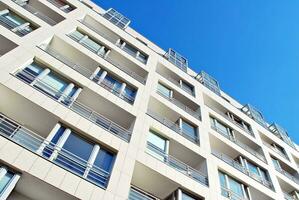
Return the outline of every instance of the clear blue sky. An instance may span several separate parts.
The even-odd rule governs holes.
[[[243,104],[248,102],[257,107],[264,115],[268,122],[275,121],[287,129],[292,139],[299,145],[299,14],[298,10],[299,6],[299,0],[290,0],[286,1],[276,0],[188,0],[93,0],[105,9],[113,7],[128,17],[132,21],[130,26],[164,49],[173,48],[189,59],[190,66],[196,71],[205,70],[219,80],[222,89]]]

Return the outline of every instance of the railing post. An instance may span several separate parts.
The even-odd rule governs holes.
[[[36,77],[35,78],[30,84],[32,86],[39,80],[41,80],[51,72],[50,69],[46,68]]]
[[[75,85],[73,83],[69,83],[69,84],[60,95],[60,98],[59,96],[58,102],[61,102],[68,99],[69,96],[68,96],[71,92]]]
[[[97,76],[101,69],[100,67],[97,67],[95,71],[94,71],[90,77],[91,81],[92,80]]]
[[[88,174],[92,167],[99,152],[100,148],[100,146],[96,144],[95,146],[94,144],[94,146],[88,161],[87,164],[87,166],[84,173],[83,177],[85,178],[89,175]]]
[[[59,139],[57,143],[54,148],[54,150],[52,154],[49,159],[51,161],[53,161],[58,155],[66,141],[70,135],[71,134],[71,130],[67,128],[67,130],[66,128],[62,135]]]
[[[37,154],[41,155],[41,154],[46,146],[51,142],[53,138],[61,127],[61,124],[59,123],[57,123],[53,128],[47,137],[43,142],[39,148],[36,152]]]

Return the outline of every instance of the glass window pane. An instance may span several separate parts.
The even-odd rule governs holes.
[[[0,193],[1,195],[9,184],[14,175],[12,172],[7,172],[4,176],[0,181]]]
[[[219,178],[221,186],[222,187],[228,188],[227,187],[225,179],[225,175],[223,173],[219,172]]]
[[[230,188],[233,192],[242,197],[244,196],[243,193],[242,189],[242,185],[240,183],[229,177],[229,182]]]
[[[50,144],[45,147],[43,151],[43,156],[48,158],[49,157],[50,157],[53,151],[55,145],[58,141],[62,135],[65,130],[65,128],[64,127],[60,127],[55,135],[52,139]]]
[[[158,91],[161,93],[163,93],[161,94],[169,98],[171,97],[171,90],[163,85],[159,83],[158,86]]]
[[[187,134],[189,136],[194,139],[198,138],[197,137],[196,130],[196,128],[194,127],[190,124],[182,120],[182,127],[183,133]]]
[[[194,200],[196,199],[184,193],[182,193],[182,200]]]
[[[148,137],[147,141],[156,147],[163,152],[167,151],[166,150],[166,140],[163,138],[151,132],[150,132],[148,136]]]

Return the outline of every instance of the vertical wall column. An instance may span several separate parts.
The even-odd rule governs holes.
[[[98,154],[100,149],[100,146],[97,144],[95,145],[94,146],[88,161],[87,164],[87,168],[85,170],[83,177],[85,177],[86,178],[93,165]]]
[[[97,84],[100,84],[105,78],[107,74],[107,71],[103,71],[99,78],[99,81],[98,79]]]
[[[102,68],[98,67],[96,69],[90,77],[91,81],[92,80],[97,76],[101,69]]]
[[[39,148],[36,153],[38,154],[42,154],[42,153],[44,149],[52,140],[58,131],[61,127],[61,124],[59,123],[57,123],[51,131],[49,135],[47,137],[43,142]]]
[[[126,83],[122,83],[122,84],[119,90],[119,96],[122,96],[124,94],[126,86]]]
[[[51,162],[52,161],[57,157],[59,152],[63,146],[70,135],[71,131],[71,130],[67,128],[67,130],[66,128],[62,135],[59,139],[57,143],[54,148],[54,150],[50,158]]]
[[[32,81],[30,85],[33,85],[38,81],[42,79],[46,76],[51,72],[50,69],[47,68],[45,69]]]
[[[69,84],[64,90],[61,94],[58,100],[60,102],[61,102],[68,99],[69,96],[68,96],[71,92],[74,87],[74,84],[73,83],[69,83]]]

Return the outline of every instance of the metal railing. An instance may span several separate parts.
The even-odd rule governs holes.
[[[64,95],[62,93],[43,81],[43,80],[36,79],[34,76],[29,73],[25,71],[20,70],[19,69],[14,76],[28,84],[30,84],[30,81],[35,80],[38,85],[38,87],[34,86],[33,87],[47,96],[67,107],[78,114],[111,133],[115,135],[128,142],[130,140],[132,132],[122,127],[111,120],[108,119],[102,115],[96,112],[90,108],[84,105],[76,100],[72,99],[72,97]],[[51,90],[51,92],[56,94],[55,96],[49,95],[49,93],[44,91],[44,89],[49,90]],[[63,99],[63,101],[58,101],[58,99]]]
[[[212,107],[207,105],[210,109],[214,111],[223,117],[237,126],[253,137],[254,137],[254,134],[249,130],[245,128],[241,125],[232,119],[224,113],[219,110],[216,108],[212,108]]]
[[[148,153],[154,157],[168,165],[168,166],[172,167],[178,171],[190,177],[196,181],[206,186],[208,186],[208,179],[207,175],[203,174],[197,170],[188,165],[174,157],[168,154],[167,154],[159,149],[154,145],[148,142],[147,143],[147,150],[149,151]]]
[[[66,13],[68,13],[72,11],[73,9],[71,6],[62,1],[58,0],[46,0],[49,2],[54,5],[54,6],[58,8]]]
[[[275,167],[276,171],[280,172],[282,174],[297,184],[299,184],[299,178],[296,177],[288,172],[281,168],[276,167],[276,164]]]
[[[183,103],[178,100],[174,98],[170,98],[170,97],[166,95],[158,88],[157,91],[158,94],[174,104],[178,107],[185,111],[196,118],[200,120],[201,120],[201,117],[200,108],[199,111],[195,111],[187,106],[183,104]]]
[[[105,60],[113,65],[119,69],[135,79],[136,80],[143,84],[145,84],[146,81],[145,78],[142,77],[137,74],[126,67],[123,66],[117,62],[108,55],[104,55],[106,56],[97,53],[93,48],[93,47],[87,45],[89,44],[85,43],[81,43],[79,42],[80,40],[72,35],[73,34],[68,34],[69,37],[80,44],[88,49]]]
[[[63,148],[57,148],[55,143],[51,142],[32,131],[12,120],[1,114],[0,115],[0,135],[5,138],[19,145],[32,152],[37,154],[47,160],[54,163],[59,166],[101,187],[107,188],[106,187],[109,180],[110,173],[94,165],[87,164],[88,161],[83,159],[68,151]],[[54,151],[57,152],[57,157],[56,155],[54,159],[50,157]],[[89,173],[85,176],[86,170],[91,167]]]
[[[274,190],[273,189],[273,186],[271,181],[265,180],[265,179],[261,177],[256,175],[257,174],[252,173],[244,167],[238,162],[233,159],[227,155],[222,153],[220,153],[214,150],[212,150],[212,154],[218,158],[236,169],[241,172],[257,181],[270,189]]]
[[[230,189],[223,187],[221,187],[221,192],[222,196],[223,196],[231,200],[250,200],[246,197],[243,197],[238,194],[234,192]]]
[[[31,31],[28,26],[22,27],[23,28],[18,28],[19,25],[16,24],[3,16],[0,15],[0,24],[20,36],[24,36],[31,32]]]
[[[194,137],[189,134],[182,129],[174,122],[164,117],[163,117],[156,113],[152,111],[148,110],[147,113],[149,116],[161,123],[170,129],[181,135],[187,139],[195,143],[199,144],[199,138],[198,136]]]
[[[55,21],[46,15],[42,13],[38,10],[30,5],[26,3],[24,4],[20,3],[16,0],[13,0],[15,3],[22,7],[29,12],[36,16],[50,25],[52,25],[52,26],[57,24],[58,22]]]
[[[136,99],[126,94],[125,92],[120,94],[120,91],[115,88],[114,89],[114,85],[107,81],[105,79],[98,84],[98,80],[100,79],[100,76],[97,74],[94,76],[92,78],[93,72],[86,68],[82,66],[75,63],[58,52],[50,47],[44,44],[44,45],[39,46],[39,48],[58,60],[87,78],[90,79],[95,82],[99,85],[103,87],[103,88],[117,96],[127,102],[131,104],[133,104],[135,100]]]
[[[230,135],[227,135],[227,132],[223,132],[223,130],[219,128],[212,124],[211,127],[214,130],[223,136],[239,146],[240,147],[256,157],[260,160],[266,163],[267,162],[265,157],[256,151],[252,149],[252,148],[238,140]]]
[[[150,194],[149,194],[146,192],[141,190],[141,189],[131,186],[131,188],[129,194],[128,200],[159,200],[159,199]]]

